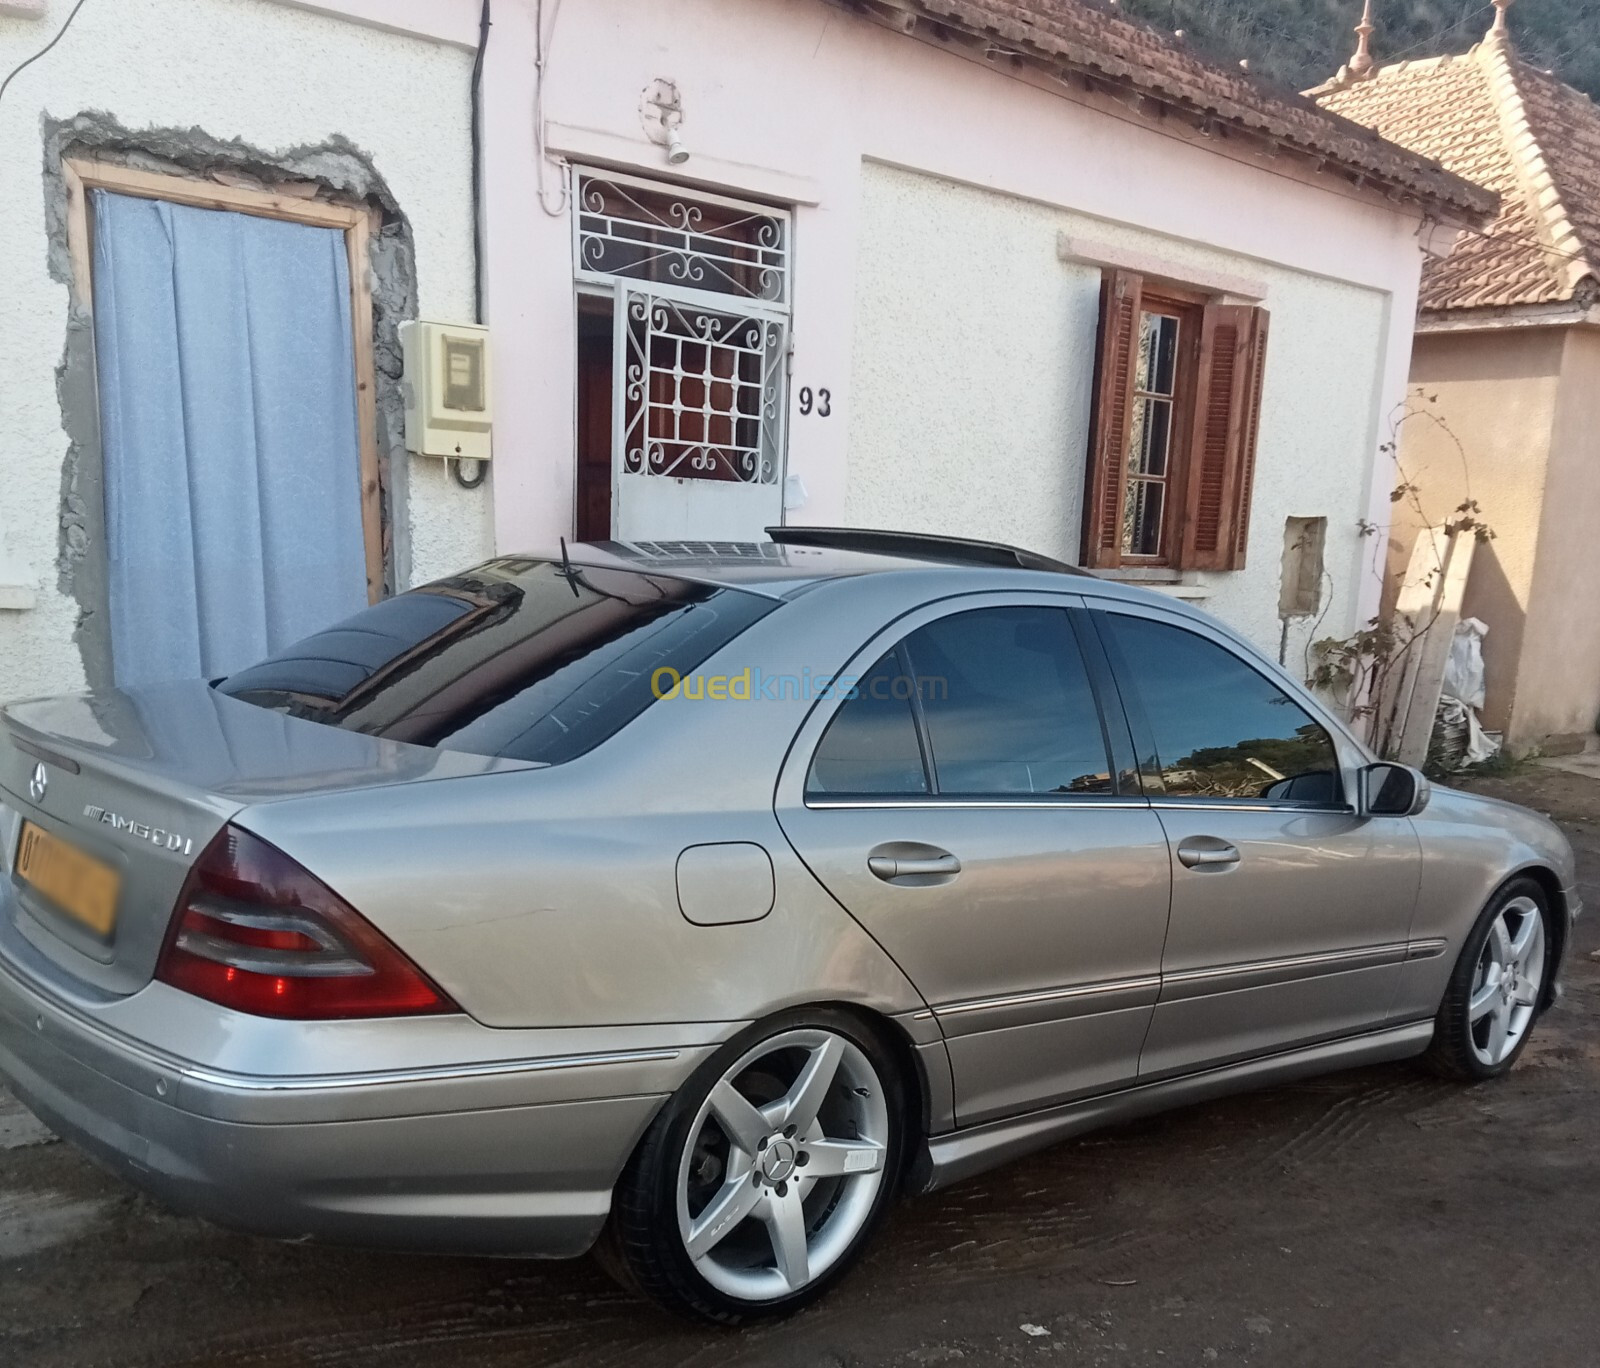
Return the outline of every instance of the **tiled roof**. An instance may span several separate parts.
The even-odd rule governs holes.
[[[1424,272],[1421,305],[1429,312],[1560,303],[1591,289],[1600,257],[1600,110],[1588,97],[1518,59],[1508,38],[1493,34],[1466,54],[1395,64],[1358,79],[1346,75],[1313,93],[1324,108],[1363,124],[1501,195],[1501,212],[1486,236],[1468,234],[1448,258],[1430,260]]]
[[[1099,78],[1115,86],[1130,87],[1179,111],[1255,134],[1275,146],[1308,154],[1319,167],[1336,169],[1352,179],[1375,183],[1399,198],[1411,198],[1453,217],[1479,223],[1495,210],[1493,196],[1410,151],[1383,140],[1367,128],[1335,117],[1298,93],[1240,69],[1219,66],[1201,57],[1175,36],[1127,17],[1103,0],[854,0],[854,6],[909,28],[906,17],[931,21],[955,32],[986,39],[1004,55],[1016,54]]]

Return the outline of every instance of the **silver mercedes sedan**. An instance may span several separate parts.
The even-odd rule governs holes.
[[[899,1191],[928,1192],[1093,1126],[1320,1071],[1418,1057],[1467,1082],[1505,1073],[1551,1000],[1578,901],[1571,848],[1549,821],[1377,761],[1318,700],[1222,625],[1174,601],[1005,547],[897,534],[785,528],[763,544],[608,544],[502,559],[394,598],[227,678],[11,704],[0,723],[0,1072],[46,1123],[169,1204],[266,1236],[478,1254],[571,1257],[597,1246],[614,1272],[671,1307],[724,1324],[792,1311],[826,1290],[859,1254]]]

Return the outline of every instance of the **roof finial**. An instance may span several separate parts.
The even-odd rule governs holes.
[[[1355,78],[1364,78],[1374,70],[1375,63],[1370,51],[1370,39],[1375,29],[1372,19],[1372,0],[1365,0],[1361,20],[1355,28],[1358,38],[1357,50],[1348,64],[1349,71]]]
[[[1494,23],[1490,32],[1491,36],[1498,35],[1503,38],[1509,38],[1509,30],[1507,12],[1514,0],[1492,0],[1496,11]]]

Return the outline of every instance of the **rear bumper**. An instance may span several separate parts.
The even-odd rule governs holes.
[[[446,1253],[571,1257],[589,1249],[606,1219],[615,1178],[664,1097],[710,1048],[662,1049],[619,1055],[518,1061],[520,1068],[429,1069],[420,1094],[414,1077],[230,1078],[154,1055],[28,986],[0,962],[0,1074],[46,1123],[137,1186],[180,1209],[233,1228],[268,1236]],[[659,1083],[654,1090],[607,1096],[606,1080],[637,1085],[643,1074]],[[521,1073],[524,1094],[569,1096],[517,1104],[513,1100]]]

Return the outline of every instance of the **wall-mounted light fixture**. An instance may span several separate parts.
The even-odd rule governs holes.
[[[641,124],[650,140],[664,147],[668,164],[675,166],[681,165],[689,159],[690,154],[682,139],[683,105],[681,95],[675,81],[657,77],[647,85],[641,95],[640,108]]]

